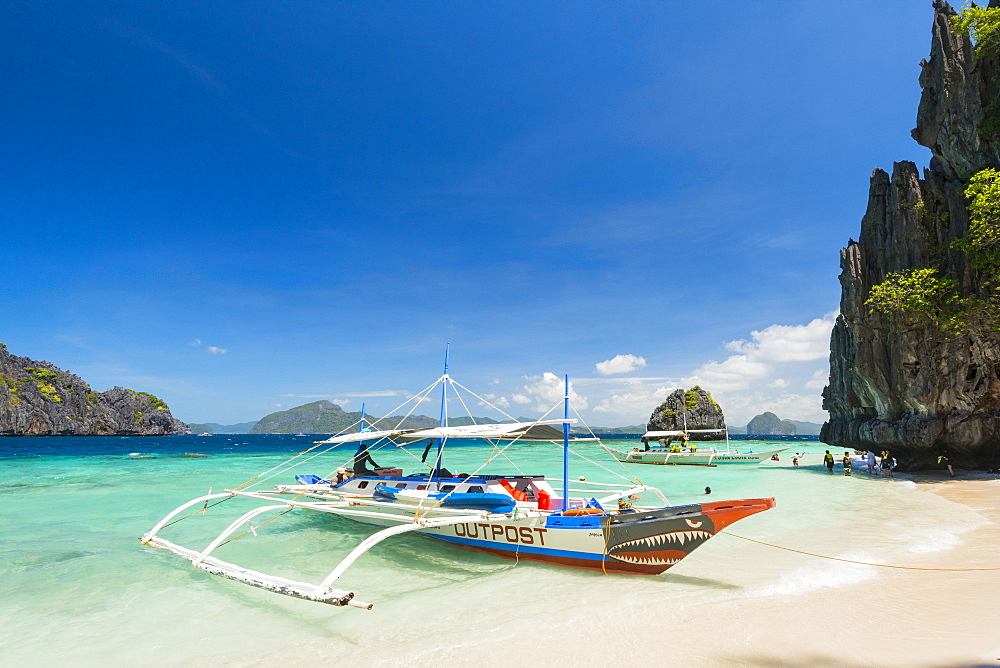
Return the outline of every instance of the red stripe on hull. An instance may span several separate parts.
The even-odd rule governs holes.
[[[716,533],[729,525],[746,517],[775,507],[776,503],[774,497],[754,499],[735,500],[700,504],[703,513],[709,517],[714,525]]]
[[[463,548],[482,552],[508,559],[534,561],[591,570],[655,575],[664,572],[672,565],[644,565],[618,561],[610,557],[604,561],[584,559],[526,552],[515,553],[511,551],[466,544],[452,541],[429,534],[422,534],[432,538]]]

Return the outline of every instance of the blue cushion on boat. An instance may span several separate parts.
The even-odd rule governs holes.
[[[324,479],[319,476],[312,474],[295,475],[296,480],[302,484],[310,485],[317,484],[332,484],[331,480]]]

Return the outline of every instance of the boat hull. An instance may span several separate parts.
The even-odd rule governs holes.
[[[629,452],[613,451],[616,458],[624,463],[667,465],[689,465],[712,466],[724,464],[758,464],[769,459],[773,456],[788,449],[788,446],[754,453],[721,452],[685,452],[673,453],[658,449],[652,449],[648,451],[636,450]]]
[[[774,498],[729,501],[656,509],[641,509],[629,512],[570,516],[559,515],[518,517],[513,515],[430,528],[416,532],[438,540],[507,558],[537,561],[573,567],[625,573],[658,574],[672,567],[726,526],[748,516],[774,507]],[[376,525],[388,526],[413,520],[401,515],[399,522],[385,518],[360,520]]]

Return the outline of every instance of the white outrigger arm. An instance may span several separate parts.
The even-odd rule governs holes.
[[[269,511],[302,508],[330,512],[335,506],[340,514],[352,514],[371,517],[380,516],[398,519],[400,516],[368,511],[344,511],[351,502],[301,502],[277,499],[258,493],[230,490],[225,492],[201,496],[178,507],[139,539],[142,544],[165,549],[192,562],[194,566],[216,575],[289,596],[333,605],[371,609],[373,604],[355,600],[353,592],[331,587],[361,555],[391,536],[429,528],[507,517],[486,512],[474,513],[464,512],[453,517],[424,518],[380,530],[364,540],[328,574],[319,585],[301,582],[248,569],[213,557],[211,553],[244,524],[254,529],[249,523],[252,518]],[[233,522],[201,552],[178,545],[155,535],[175,517],[186,509],[201,503],[234,496],[243,496],[256,499],[278,501],[278,504],[262,506],[248,511]],[[523,515],[535,514],[528,511]]]

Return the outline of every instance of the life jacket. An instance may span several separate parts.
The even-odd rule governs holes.
[[[505,479],[501,479],[500,484],[505,490],[509,492],[516,501],[527,501],[528,499],[526,493],[518,490]]]

